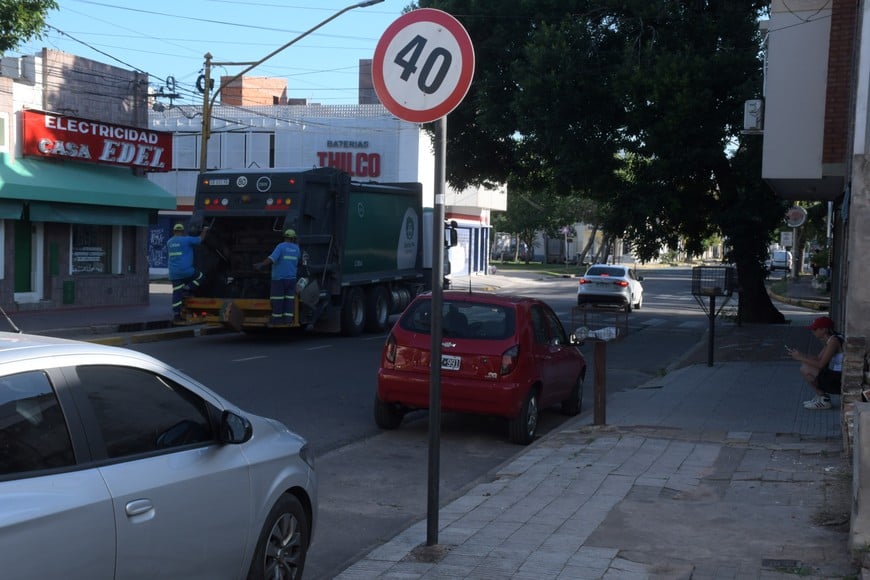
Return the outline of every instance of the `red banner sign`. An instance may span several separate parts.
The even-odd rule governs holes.
[[[147,171],[162,172],[172,170],[172,133],[117,125],[42,112],[28,110],[23,112],[23,155],[66,159],[105,164],[139,167]]]

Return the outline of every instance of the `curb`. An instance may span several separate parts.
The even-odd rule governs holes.
[[[185,327],[172,327],[161,330],[115,334],[90,338],[80,338],[86,342],[111,346],[125,346],[176,339],[228,333],[229,331],[222,326],[198,325]]]
[[[820,299],[816,300],[810,299],[803,299],[784,297],[775,293],[768,288],[768,295],[775,300],[792,305],[819,311],[830,311],[830,299]]]

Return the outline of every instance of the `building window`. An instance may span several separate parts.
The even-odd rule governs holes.
[[[71,274],[115,274],[120,273],[121,241],[120,228],[111,226],[80,224],[73,224],[72,231]]]
[[[0,151],[8,151],[8,141],[9,143],[8,134],[8,114],[0,112]]]

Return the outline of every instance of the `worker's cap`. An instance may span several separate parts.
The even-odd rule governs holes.
[[[809,330],[824,329],[832,329],[834,326],[833,320],[826,316],[815,318],[815,320],[809,325]]]
[[[173,226],[173,231],[184,231],[184,225],[179,223],[178,223]]]
[[[289,238],[294,238],[296,237],[296,233],[294,229],[288,229],[284,231],[284,237]]]

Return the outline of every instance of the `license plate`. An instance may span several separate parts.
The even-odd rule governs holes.
[[[452,370],[456,371],[460,370],[461,357],[457,356],[447,355],[442,355],[441,362],[441,368],[447,370]]]

